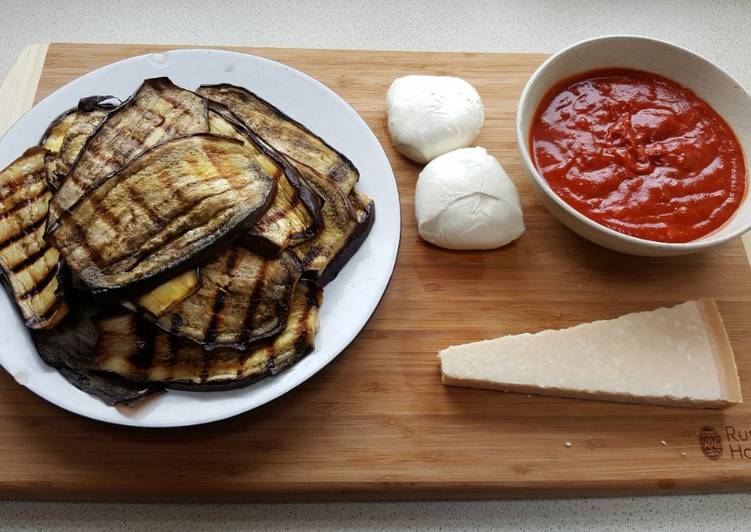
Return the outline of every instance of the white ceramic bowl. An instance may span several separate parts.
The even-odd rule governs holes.
[[[686,49],[667,42],[636,36],[607,36],[579,42],[553,55],[536,70],[523,90],[517,111],[516,127],[517,139],[523,162],[542,201],[554,216],[570,229],[587,239],[608,248],[630,254],[652,256],[670,256],[688,254],[708,249],[741,235],[751,228],[751,202],[748,191],[748,155],[751,151],[751,96],[726,72],[706,59]],[[534,166],[529,150],[529,129],[540,101],[556,82],[586,71],[609,67],[631,68],[659,74],[689,88],[713,107],[734,130],[746,157],[747,179],[747,190],[742,202],[735,214],[719,229],[699,239],[686,243],[664,243],[646,240],[622,234],[588,219],[563,201],[550,187]]]

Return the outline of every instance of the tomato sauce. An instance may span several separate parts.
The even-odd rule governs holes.
[[[746,170],[742,149],[728,124],[706,103],[685,87],[655,74],[628,69],[607,69],[588,72],[563,81],[554,86],[543,99],[533,121],[530,134],[530,147],[535,166],[559,197],[586,217],[619,232],[648,240],[677,243],[695,240],[721,227],[735,212],[743,198],[746,186]]]

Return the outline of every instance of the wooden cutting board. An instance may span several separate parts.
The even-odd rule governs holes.
[[[391,161],[399,183],[403,220],[401,249],[394,277],[381,305],[360,337],[326,369],[286,396],[245,415],[206,426],[174,430],[147,430],[105,425],[67,413],[35,396],[0,371],[0,496],[7,498],[153,500],[157,499],[242,500],[472,498],[726,491],[751,488],[751,273],[742,242],[737,240],[712,253],[673,259],[636,258],[610,252],[581,239],[558,224],[536,198],[521,166],[514,135],[514,116],[520,89],[545,56],[517,54],[469,54],[273,49],[239,49],[287,63],[320,79],[353,105],[379,137]],[[700,297],[716,297],[734,347],[748,404],[722,412],[548,398],[444,387],[440,383],[436,352],[447,345],[515,333],[561,327]],[[498,157],[520,190],[528,232],[512,246],[489,252],[449,252],[426,245],[418,238],[413,217],[415,181],[421,167],[397,155],[387,136],[384,95],[392,79],[412,72],[462,76],[478,88],[486,108],[486,123],[477,142]],[[0,92],[0,113],[6,125],[38,100],[79,75],[124,57],[171,48],[162,46],[53,44],[27,48]],[[722,454],[717,460],[707,458],[698,441],[701,431],[720,435]]]

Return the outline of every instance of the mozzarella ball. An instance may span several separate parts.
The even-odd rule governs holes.
[[[420,237],[436,246],[457,250],[478,250],[495,248],[506,245],[521,236],[525,229],[521,204],[516,188],[498,161],[483,148],[476,147],[456,150],[439,156],[427,165],[420,174],[416,186],[415,211]]]
[[[479,95],[472,85],[460,78],[445,76],[410,75],[396,79],[391,85],[387,94],[387,107],[389,132],[397,150],[405,156],[419,163],[426,163],[440,155],[459,148],[470,146],[478,134],[483,124],[484,114],[482,103]]]

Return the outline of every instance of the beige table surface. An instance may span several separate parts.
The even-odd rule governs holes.
[[[723,66],[746,87],[751,89],[751,2],[632,1],[434,1],[267,1],[123,0],[75,1],[0,0],[0,13],[5,21],[0,36],[0,77],[5,76],[17,55],[28,44],[44,41],[168,43],[296,47],[468,51],[550,52],[587,37],[611,33],[640,34],[666,39],[691,48]],[[230,505],[139,505],[0,502],[0,530],[204,530],[288,530],[293,529],[356,530],[498,529],[561,530],[748,530],[751,494],[730,495],[526,501],[337,504]]]

